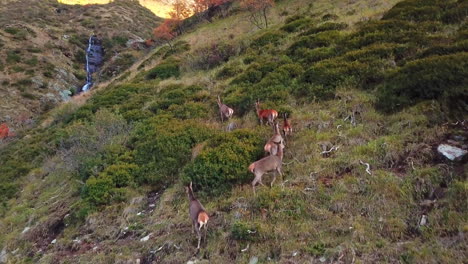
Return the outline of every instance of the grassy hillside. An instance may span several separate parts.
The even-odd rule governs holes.
[[[405,0],[388,7],[389,1],[315,1],[305,9],[303,0],[282,0],[270,11],[271,27],[260,30],[242,22],[247,15],[234,4],[229,17],[202,24],[174,41],[174,48],[160,47],[105,88],[99,90],[82,106],[71,102],[49,113],[50,124],[31,130],[28,134],[0,149],[0,230],[1,256],[12,262],[33,263],[185,263],[190,260],[202,263],[268,263],[463,263],[467,253],[466,243],[468,198],[466,160],[450,162],[436,152],[439,143],[451,143],[467,150],[468,134],[465,120],[467,111],[467,1]],[[255,197],[249,184],[254,177],[247,169],[248,165],[263,156],[263,146],[272,133],[271,128],[259,125],[254,110],[254,101],[261,98],[263,107],[274,108],[291,116],[294,133],[286,142],[283,175],[272,188],[259,186]],[[200,252],[196,251],[196,236],[192,234],[184,185],[193,181],[195,193],[210,214],[207,237]],[[220,122],[215,99],[217,94],[235,110],[236,131],[226,132],[228,124]],[[270,183],[272,175],[265,175],[263,182]]]
[[[85,83],[86,76],[85,67],[85,51],[89,37],[93,33],[97,34],[102,38],[104,47],[106,51],[105,64],[95,80],[100,81],[109,79],[126,69],[146,52],[133,50],[126,45],[128,40],[145,39],[151,37],[153,28],[158,24],[159,19],[136,2],[126,1],[117,1],[107,5],[75,6],[64,5],[52,0],[42,1],[17,0],[2,4],[0,12],[0,95],[4,98],[0,112],[0,122],[7,122],[12,128],[19,128],[34,120],[41,114],[51,109],[58,104],[66,100]]]

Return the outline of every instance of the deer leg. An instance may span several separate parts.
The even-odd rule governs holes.
[[[205,231],[204,236],[204,242],[206,243],[207,228],[207,222],[204,227]]]
[[[272,187],[274,182],[275,182],[276,178],[277,171],[276,173],[276,170],[273,175],[273,179],[271,183],[270,187]]]
[[[202,235],[198,234],[198,242],[197,249],[199,249],[200,248],[201,236]]]
[[[221,111],[220,110],[220,114],[221,122],[224,122],[223,117],[223,115]]]

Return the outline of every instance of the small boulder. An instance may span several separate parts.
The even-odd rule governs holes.
[[[468,151],[464,150],[460,148],[456,147],[446,144],[440,144],[437,149],[437,151],[450,160],[455,161],[461,160],[465,154],[466,155],[468,152]]]

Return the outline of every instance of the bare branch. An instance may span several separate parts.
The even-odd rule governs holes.
[[[365,165],[366,167],[366,173],[368,173],[369,175],[373,175],[372,174],[370,170],[370,164],[368,163],[366,163],[361,160],[360,159],[360,163],[361,165]]]

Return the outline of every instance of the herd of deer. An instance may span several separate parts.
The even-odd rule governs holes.
[[[282,176],[281,167],[282,169],[283,152],[285,145],[285,138],[292,135],[292,127],[290,122],[287,118],[286,114],[283,114],[283,126],[282,128],[283,136],[280,131],[279,125],[275,120],[278,116],[278,111],[271,109],[260,109],[260,103],[257,99],[255,103],[255,109],[261,125],[265,121],[274,128],[274,134],[267,142],[264,147],[265,152],[270,155],[252,163],[247,169],[254,174],[254,179],[252,182],[252,188],[255,195],[255,186],[258,184],[265,186],[262,182],[262,177],[265,173],[274,172],[273,178],[271,185],[275,182],[277,173]],[[189,201],[189,213],[192,221],[192,225],[198,237],[198,244],[197,249],[199,249],[202,235],[201,231],[204,226],[205,233],[204,236],[206,241],[207,224],[209,217],[205,209],[198,199],[195,198],[192,187],[192,182],[186,188]],[[234,110],[221,102],[219,95],[217,99],[221,121],[228,120],[233,116]]]

